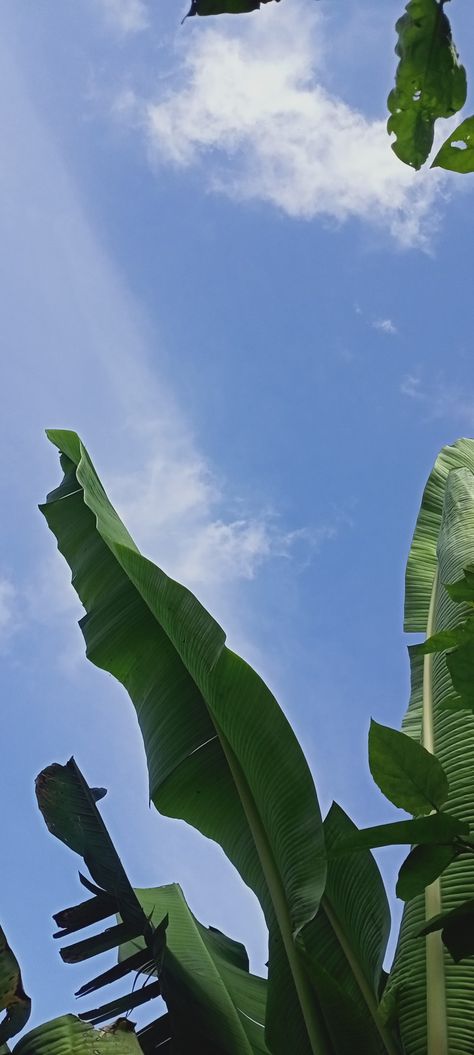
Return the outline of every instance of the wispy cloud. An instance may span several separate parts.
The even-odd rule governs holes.
[[[398,329],[390,318],[375,319],[372,324],[373,328],[382,332],[388,335],[395,335],[398,333]]]
[[[147,5],[143,0],[99,0],[99,3],[103,10],[107,23],[114,29],[122,34],[137,33],[149,27],[149,19]]]
[[[143,128],[154,165],[168,164],[182,169],[200,165],[206,188],[225,194],[236,201],[255,200],[271,204],[292,217],[309,220],[319,216],[342,222],[354,217],[387,229],[402,246],[427,246],[433,227],[433,203],[442,178],[437,173],[417,174],[399,162],[391,151],[384,120],[372,120],[329,92],[324,85],[326,61],[330,62],[332,40],[326,38],[322,16],[295,3],[283,9],[265,10],[260,16],[227,28],[205,28],[201,25],[189,32],[177,53],[175,65],[166,81],[161,80],[154,99],[139,99],[129,91],[117,101],[117,109]]]
[[[297,566],[307,561],[323,544],[336,536],[342,525],[342,518],[336,515],[332,521],[309,528],[285,529],[274,510],[254,508],[232,495],[232,489],[217,478],[209,462],[200,454],[185,431],[162,438],[160,425],[149,426],[151,454],[139,471],[112,476],[109,485],[114,502],[140,546],[172,575],[193,588],[205,589],[208,596],[236,581],[253,579],[264,562],[275,559],[295,559]]]
[[[0,577],[0,650],[3,649],[14,632],[18,625],[17,595],[17,591],[10,579],[6,577]]]
[[[439,376],[431,383],[424,383],[421,374],[415,373],[409,373],[401,380],[400,391],[403,396],[423,407],[425,420],[442,419],[450,419],[454,422],[458,422],[472,429],[474,425],[474,392],[468,392],[463,386],[452,383]]]

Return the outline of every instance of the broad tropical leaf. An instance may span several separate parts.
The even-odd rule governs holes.
[[[326,867],[322,824],[313,781],[299,744],[279,706],[261,678],[225,645],[225,634],[192,594],[141,555],[107,498],[83,445],[75,433],[51,430],[47,436],[61,449],[64,478],[59,488],[51,493],[42,509],[72,570],[73,582],[87,613],[81,623],[90,660],[116,676],[126,687],[135,705],[147,755],[151,798],[161,813],[186,820],[220,845],[260,899],[270,931],[268,1019],[269,1043],[277,1053],[284,1051],[283,1027],[290,1030],[299,1053],[324,1050],[320,1019],[296,940],[317,913],[326,878]]]
[[[433,143],[434,127],[437,118],[451,116],[463,107],[466,97],[466,74],[463,66],[459,64],[458,56],[452,40],[451,28],[442,3],[437,0],[410,0],[405,9],[405,13],[397,22],[398,43],[395,50],[400,59],[396,74],[396,83],[388,98],[388,107],[391,115],[386,128],[397,137],[391,148],[401,160],[417,169],[426,161]]]
[[[31,1008],[31,1001],[24,991],[21,974],[18,962],[7,941],[4,931],[0,927],[0,1011],[6,1012],[0,1023],[0,1049],[12,1037],[23,1029],[30,1016]]]
[[[267,1055],[264,1033],[267,982],[249,973],[248,958],[244,947],[216,930],[201,925],[190,911],[179,885],[172,885],[135,891],[147,916],[158,923],[164,914],[168,917],[167,944],[160,973],[162,992],[168,1008],[169,1030],[173,1040],[173,1053],[184,1055],[191,1051],[202,1051],[209,1055]],[[126,960],[143,947],[143,942],[135,940],[120,949],[120,960]]]
[[[474,171],[474,116],[470,116],[463,121],[446,140],[436,155],[431,167],[438,167],[461,173],[469,173]]]
[[[125,1019],[120,1020],[112,1026],[102,1030],[96,1030],[73,1015],[66,1015],[49,1022],[31,1031],[18,1042],[13,1050],[12,1055],[143,1055],[142,1051],[132,1025]]]
[[[372,720],[369,733],[369,765],[372,776],[383,794],[397,807],[414,814],[426,814],[441,807],[447,799],[449,790],[446,775],[438,759],[406,734],[382,725]]]
[[[425,896],[416,897],[406,905],[395,960],[386,991],[397,1003],[402,1039],[407,1055],[451,1055],[467,1055],[472,1052],[474,1004],[474,962],[468,960],[456,965],[444,950],[439,932],[430,934],[423,940],[416,937],[428,919],[457,907],[463,899],[474,897],[474,857],[464,854],[449,865],[441,877],[427,888]],[[427,483],[407,565],[405,625],[409,631],[424,632],[428,637],[458,625],[462,612],[443,584],[456,582],[474,558],[474,441],[463,440],[442,450]],[[447,775],[450,791],[445,808],[452,816],[474,823],[474,803],[472,793],[472,774],[474,770],[474,717],[464,712],[450,712],[445,705],[453,692],[445,654],[412,655],[412,696],[404,728],[439,759]]]

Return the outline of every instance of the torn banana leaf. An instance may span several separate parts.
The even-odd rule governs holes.
[[[66,963],[80,962],[115,948],[136,937],[143,937],[144,951],[133,957],[130,963],[111,968],[80,988],[78,996],[88,994],[133,972],[135,981],[139,973],[148,973],[160,965],[163,953],[167,920],[161,919],[159,927],[153,927],[144,912],[129,881],[97,807],[98,791],[89,787],[72,758],[66,765],[51,765],[41,772],[36,781],[36,789],[39,806],[49,829],[53,834],[82,857],[98,887],[81,876],[81,881],[94,896],[86,901],[56,914],[54,918],[61,928],[54,937],[66,937],[118,913],[121,921],[98,933],[62,947],[59,954]],[[109,1001],[80,1016],[97,1024],[130,1011],[160,994],[159,982]]]

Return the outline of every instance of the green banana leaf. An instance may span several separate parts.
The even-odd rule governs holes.
[[[388,98],[389,117],[387,129],[397,137],[391,148],[403,162],[417,169],[426,161],[432,146],[436,118],[448,118],[462,108],[466,99],[467,89],[465,68],[460,65],[452,39],[451,28],[442,3],[437,0],[408,0],[404,14],[397,22],[398,43],[395,50],[400,59],[397,69],[395,86]]]
[[[474,856],[464,854],[451,863],[442,876],[427,888],[425,895],[413,898],[405,908],[393,968],[390,975],[385,998],[396,1004],[404,1051],[409,1055],[467,1055],[472,1052],[474,1040],[474,960],[455,964],[443,946],[439,931],[420,938],[420,931],[430,918],[456,908],[464,899],[474,897]],[[451,629],[460,620],[460,606],[451,599],[445,585],[460,579],[463,569],[474,560],[474,441],[461,440],[454,445],[443,449],[436,462],[425,489],[407,566],[405,620],[406,630],[431,634]],[[469,714],[449,711],[445,705],[452,695],[452,685],[444,654],[411,655],[412,694],[404,729],[437,756],[447,775],[450,792],[444,809],[455,817],[474,823],[474,800],[472,792],[472,775],[474,771],[474,717]]]
[[[114,1025],[103,1030],[96,1030],[73,1015],[65,1015],[42,1025],[27,1034],[14,1047],[12,1055],[144,1055],[133,1027],[126,1019],[119,1020]]]
[[[339,805],[334,802],[324,822],[328,861],[327,883],[318,916],[303,932],[309,972],[322,1007],[328,1031],[336,1052],[351,1055],[361,1050],[366,1055],[396,1055],[399,1049],[395,1032],[383,1022],[378,1009],[379,1000],[385,979],[383,965],[390,929],[390,911],[381,875],[372,854],[366,850],[335,858],[333,852],[340,841],[351,839],[358,829]]]
[[[313,781],[300,747],[286,719],[264,682],[245,662],[226,647],[224,632],[189,591],[174,581],[139,552],[109,501],[86,452],[76,433],[53,430],[47,435],[60,451],[65,478],[41,508],[72,571],[72,580],[87,613],[81,622],[90,661],[115,675],[127,688],[136,709],[147,756],[151,799],[162,814],[183,819],[219,843],[261,902],[269,929],[269,978],[267,1044],[278,1055],[287,1051],[288,1030],[300,1055],[329,1051],[328,1039],[296,940],[317,913],[325,884],[326,868],[322,823]]]
[[[0,928],[0,1011],[7,1012],[0,1023],[0,1051],[9,1039],[22,1030],[30,1016],[31,1008],[31,1001],[24,991],[21,974],[18,962],[7,941],[4,931]]]
[[[265,980],[250,974],[247,955],[244,947],[213,928],[205,928],[192,914],[178,885],[173,884],[157,888],[136,890],[136,894],[147,916],[157,923],[165,914],[169,919],[166,948],[160,973],[162,992],[168,1008],[170,1034],[173,1039],[173,1053],[184,1055],[193,1050],[206,1052],[206,1055],[268,1055],[264,1034],[267,984]],[[143,941],[135,940],[124,945],[120,951],[120,960],[127,960],[135,952],[143,948]]]

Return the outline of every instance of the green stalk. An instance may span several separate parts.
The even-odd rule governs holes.
[[[444,953],[440,930],[426,936],[427,1027],[427,1055],[449,1055],[448,1044],[444,957]],[[435,748],[433,709],[433,654],[424,655],[423,678],[423,746],[434,755]],[[427,920],[442,912],[441,884],[438,879],[425,889],[425,915]],[[438,589],[439,573],[437,569],[434,577],[427,624],[426,636],[431,637],[435,631],[435,612]]]
[[[357,959],[354,955],[343,930],[328,898],[324,895],[321,903],[321,907],[325,914],[347,959],[354,977],[358,985],[364,1000],[385,1047],[387,1055],[400,1055],[399,1048],[389,1030],[382,1024],[378,1011],[378,1004],[365,976],[360,967]]]
[[[326,1026],[305,968],[294,941],[293,928],[284,890],[269,841],[257,810],[245,776],[231,746],[214,719],[214,723],[227,761],[239,793],[241,801],[256,847],[273,906],[295,986],[313,1055],[335,1055]]]

